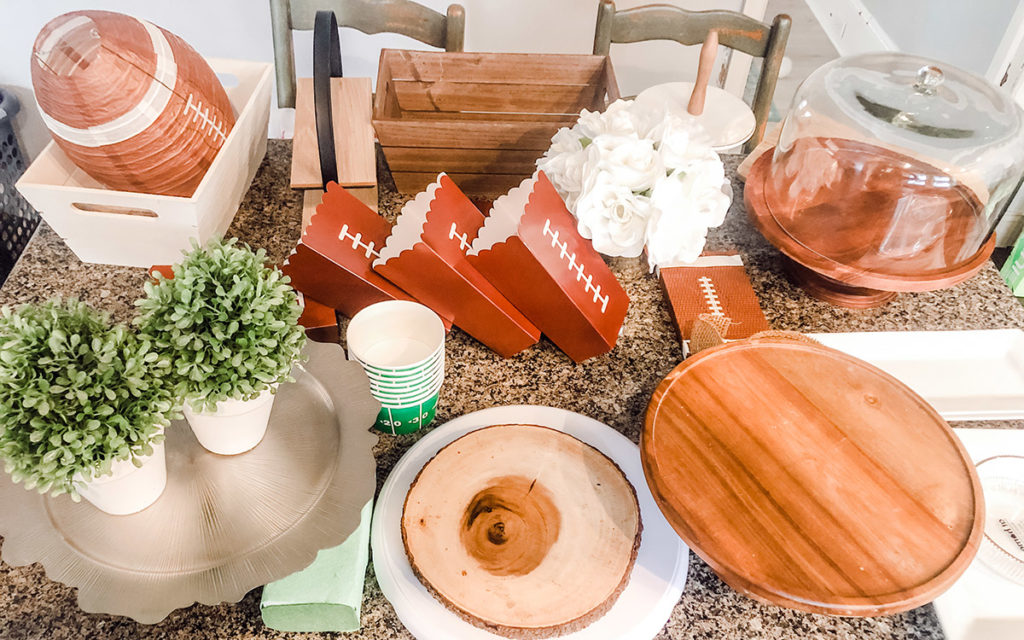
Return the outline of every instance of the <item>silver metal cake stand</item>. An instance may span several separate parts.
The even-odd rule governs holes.
[[[183,420],[171,424],[166,439],[168,485],[161,497],[150,507],[132,516],[109,516],[84,501],[76,503],[66,496],[47,498],[13,483],[7,474],[0,473],[0,528],[3,561],[16,566],[40,562],[50,578],[77,588],[79,605],[84,611],[124,615],[144,623],[157,623],[173,610],[197,602],[209,604],[238,601],[250,590],[309,566],[319,550],[339,545],[359,526],[361,509],[374,494],[376,468],[372,448],[378,437],[369,431],[379,410],[360,365],[347,361],[340,346],[309,342],[305,349],[309,361],[295,368],[296,382],[280,385],[265,439],[253,450],[236,456],[219,456],[202,449]]]

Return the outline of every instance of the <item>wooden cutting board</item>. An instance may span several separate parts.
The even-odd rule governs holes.
[[[975,556],[982,534],[984,502],[971,460],[950,428],[928,404],[899,381],[869,364],[821,345],[780,338],[734,342],[704,351],[675,368],[657,388],[648,409],[640,446],[645,474],[656,501],[676,532],[733,588],[758,600],[806,611],[838,615],[875,616],[907,610],[931,601],[955,581]]]

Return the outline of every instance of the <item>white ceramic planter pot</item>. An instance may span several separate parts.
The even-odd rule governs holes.
[[[197,412],[192,410],[188,402],[184,405],[183,412],[200,444],[210,452],[223,455],[233,455],[249,451],[257,445],[265,435],[275,396],[268,388],[256,398],[248,401],[228,400],[218,403],[216,411],[210,412]]]
[[[82,497],[102,511],[114,515],[126,515],[138,512],[153,504],[161,495],[166,485],[166,460],[164,442],[153,446],[153,454],[142,458],[142,467],[137,467],[129,460],[118,461],[113,464],[111,474],[79,484],[79,493]]]

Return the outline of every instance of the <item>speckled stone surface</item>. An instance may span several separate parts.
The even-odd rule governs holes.
[[[454,330],[446,343],[447,371],[435,425],[472,411],[503,404],[543,404],[576,411],[606,423],[637,442],[646,404],[657,383],[681,360],[682,352],[656,279],[639,260],[614,259],[611,265],[632,299],[619,345],[610,353],[577,366],[547,341],[505,361],[460,331]],[[970,281],[947,291],[903,295],[878,310],[847,311],[808,298],[782,275],[780,255],[749,226],[742,205],[742,183],[734,184],[735,200],[725,225],[711,233],[708,249],[736,249],[745,256],[748,273],[773,328],[813,332],[958,329],[1024,327],[1024,309],[1011,295],[992,265]],[[39,564],[17,568],[0,563],[0,638],[92,639],[321,638],[348,637],[369,640],[411,637],[379,590],[370,566],[367,575],[361,632],[350,634],[283,634],[264,628],[259,617],[259,588],[249,593],[241,602],[216,606],[197,605],[176,611],[158,625],[144,626],[124,618],[84,613],[77,607],[74,590],[47,579]],[[806,614],[757,603],[731,590],[693,553],[684,594],[658,639],[912,640],[944,637],[929,605],[900,615],[870,619],[838,618]],[[132,301],[140,294],[145,270],[82,264],[44,223],[0,292],[0,304],[40,301],[57,294],[74,295],[125,320],[134,316]],[[290,142],[271,141],[268,155],[228,234],[265,248],[274,260],[283,259],[299,237],[301,204],[299,195],[288,188]],[[378,489],[397,460],[422,434],[383,438],[376,449]],[[394,216],[403,201],[382,169],[381,212]],[[957,423],[961,426],[1024,428],[1024,422]],[[727,168],[732,172],[740,158],[727,158]]]

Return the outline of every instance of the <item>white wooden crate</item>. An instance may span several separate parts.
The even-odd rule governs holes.
[[[194,194],[188,198],[108,190],[78,167],[51,141],[15,185],[82,262],[144,267],[179,262],[182,249],[189,249],[191,237],[201,242],[226,232],[266,152],[273,65],[268,63],[215,59],[208,59],[209,64],[222,80],[236,115],[236,123]]]

